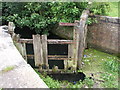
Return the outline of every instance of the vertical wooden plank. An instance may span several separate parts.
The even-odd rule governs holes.
[[[77,66],[78,56],[79,53],[78,50],[79,46],[78,48],[79,44],[79,28],[78,30],[79,21],[75,21],[75,24],[73,34],[73,42],[74,40],[73,49],[73,56],[72,57],[74,58],[73,65],[72,67],[75,72],[77,70]]]
[[[22,56],[23,54],[23,47],[21,43],[18,43],[18,41],[20,38],[19,34],[14,34],[12,39],[13,39],[14,44],[20,53]]]
[[[18,34],[14,34],[12,38],[14,43],[14,44],[24,59],[27,61],[27,57],[26,48],[26,44],[24,43],[18,43],[19,39],[20,39],[20,35]]]
[[[42,46],[40,36],[41,35],[33,35],[33,42],[34,54],[35,62],[35,66],[39,66],[40,68],[41,70],[42,68],[43,63],[43,59]]]
[[[79,32],[79,38],[78,51],[79,55],[78,53],[78,61],[77,66],[80,70],[82,63],[81,65],[82,61],[83,54],[85,47],[85,41],[86,35],[84,34],[88,32],[85,31],[85,27],[88,16],[89,12],[89,10],[84,10],[82,13],[81,17],[80,18],[80,22],[78,28],[79,26],[78,30],[79,28],[78,32],[79,30],[78,34]]]
[[[20,43],[16,42],[16,46],[18,50],[22,56],[26,61],[27,63],[27,57],[26,48],[26,44],[24,43]]]
[[[68,44],[68,58],[72,58],[73,54],[73,44]]]
[[[68,44],[68,58],[73,58],[73,44]],[[71,62],[73,62],[73,60],[64,60],[64,61],[66,65],[66,70],[72,66]]]
[[[85,36],[84,39],[84,45],[85,43],[84,48],[87,48],[87,39],[86,41],[87,37],[87,33],[88,29],[87,30],[87,25],[85,25],[84,36]]]
[[[13,42],[16,47],[17,48],[21,55],[23,55],[23,51],[22,44],[20,43],[18,43],[19,38],[20,40],[20,35],[18,34],[14,34],[12,37]]]
[[[49,69],[48,61],[48,57],[47,44],[47,35],[42,35],[42,43],[43,55],[43,62],[46,69]]]
[[[26,48],[26,44],[24,43],[22,43],[23,51],[23,56],[27,63],[27,57]]]

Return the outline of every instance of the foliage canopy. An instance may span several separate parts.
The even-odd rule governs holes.
[[[35,30],[36,33],[43,34],[47,34],[50,29],[53,29],[54,26],[57,25],[58,22],[74,22],[74,20],[79,20],[81,14],[84,9],[88,8],[88,6],[89,6],[87,2],[54,2],[46,2],[48,3],[42,2],[9,2],[4,2],[2,6],[3,13],[2,17],[4,24],[5,22],[8,23],[10,21],[14,22],[16,25],[16,26],[21,28],[26,27],[30,28],[31,30]],[[92,13],[97,14],[106,14],[106,7],[107,9],[109,5],[105,3],[99,3],[101,4],[94,3],[96,4],[93,4],[90,10]]]

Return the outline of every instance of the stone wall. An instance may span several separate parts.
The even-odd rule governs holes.
[[[101,16],[97,16],[99,15],[93,17],[96,18],[98,22],[99,23],[95,23],[89,26],[88,27],[88,38],[87,36],[88,45],[89,47],[93,47],[93,48],[101,50],[109,53],[113,53],[115,54],[120,53],[119,47],[120,47],[119,41],[120,39],[119,35],[120,29],[119,30],[120,26],[120,18],[115,17]]]
[[[120,18],[114,17],[103,16],[95,15],[97,16],[92,16],[92,17],[97,19],[98,23],[94,23],[94,24],[88,26],[88,34],[87,34],[88,36],[87,37],[88,47],[90,47],[104,51],[104,52],[116,54],[120,53],[120,48],[119,50],[120,44],[119,45],[120,40],[120,36],[117,34],[120,34]],[[73,27],[58,27],[54,29],[53,28],[52,33],[53,33],[63,38],[70,39],[72,39],[73,31]]]

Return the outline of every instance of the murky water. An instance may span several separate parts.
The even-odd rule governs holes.
[[[66,80],[70,82],[75,82],[80,80],[83,81],[84,80],[86,76],[83,72],[78,72],[80,73],[56,73],[48,74],[49,76],[56,80],[57,80],[61,81]]]

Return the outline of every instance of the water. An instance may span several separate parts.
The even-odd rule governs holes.
[[[82,82],[85,78],[86,76],[83,72],[80,72],[76,73],[56,73],[48,74],[49,76],[56,80],[63,81],[65,80],[71,82],[75,84],[75,82],[80,81],[81,80]]]

